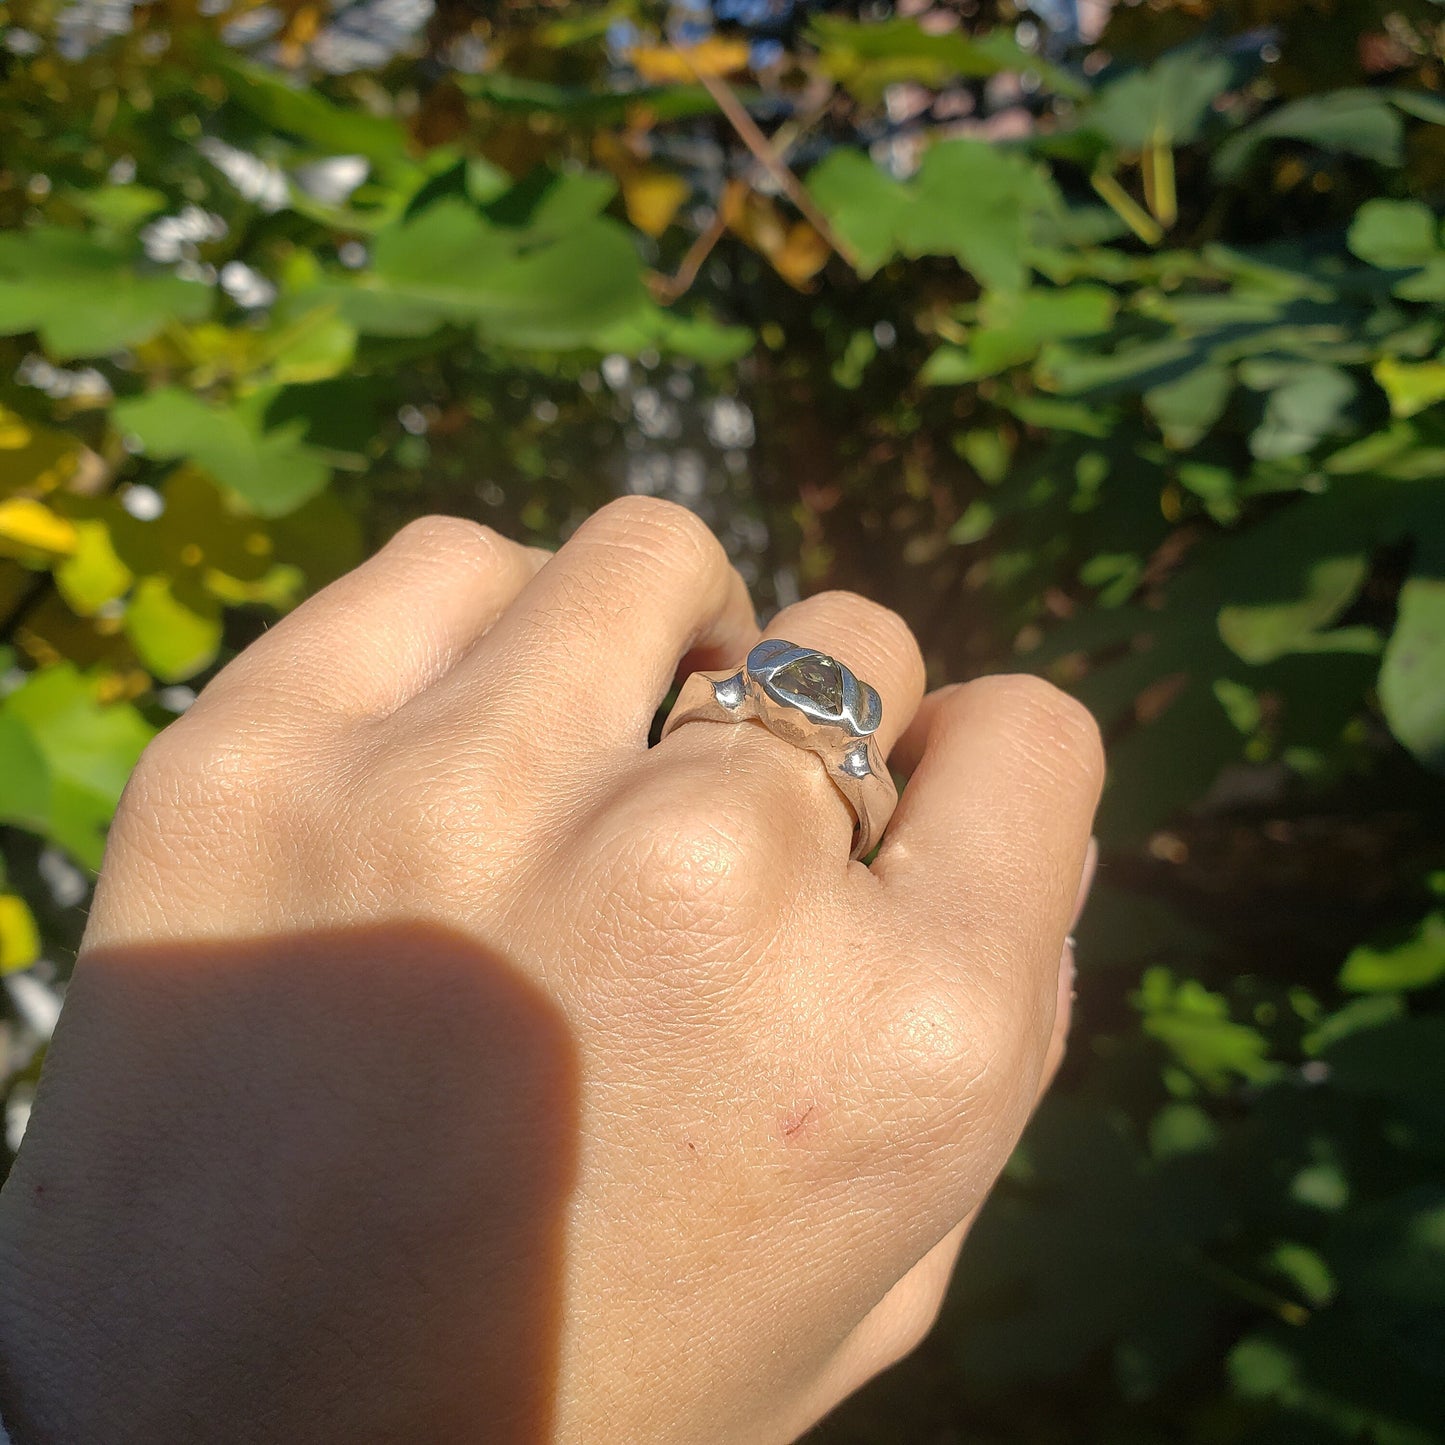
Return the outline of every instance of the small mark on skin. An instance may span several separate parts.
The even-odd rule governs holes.
[[[782,1136],[786,1139],[792,1139],[800,1132],[816,1112],[817,1104],[810,1104],[803,1113],[785,1121],[782,1126]]]

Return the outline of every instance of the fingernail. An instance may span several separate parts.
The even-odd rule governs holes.
[[[1089,896],[1097,869],[1099,851],[1097,838],[1091,837],[1088,844],[1080,880],[1069,925],[1069,945],[1073,943],[1073,932],[1080,920]]]

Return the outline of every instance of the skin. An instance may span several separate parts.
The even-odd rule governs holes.
[[[649,749],[648,724],[677,673],[735,663],[760,636],[744,585],[709,532],[682,508],[634,497],[593,515],[553,558],[459,519],[427,518],[291,615],[232,663],[148,750],[121,803],[85,940],[19,1159],[0,1197],[0,1410],[20,1445],[129,1442],[787,1442],[918,1342],[933,1321],[963,1233],[1010,1152],[1061,1051],[1073,970],[1066,938],[1093,864],[1089,831],[1104,768],[1097,730],[1086,710],[1041,680],[996,676],[927,695],[917,643],[899,617],[854,594],[824,593],[784,610],[766,631],[837,655],[883,695],[882,745],[910,781],[874,863],[849,863],[852,816],[816,761],[754,725],[689,724]]]

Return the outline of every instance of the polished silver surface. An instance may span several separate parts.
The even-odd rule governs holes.
[[[775,638],[756,645],[740,669],[693,673],[685,682],[663,729],[663,737],[690,721],[733,722],[756,720],[781,739],[816,754],[855,815],[856,822],[851,858],[863,858],[876,846],[896,804],[898,796],[875,737],[883,716],[879,693],[830,655]]]

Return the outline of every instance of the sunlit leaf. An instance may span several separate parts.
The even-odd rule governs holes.
[[[1308,567],[1301,595],[1270,602],[1225,605],[1219,612],[1220,637],[1244,660],[1254,663],[1268,662],[1289,652],[1335,648],[1373,650],[1378,646],[1373,634],[1343,637],[1323,632],[1356,597],[1368,571],[1368,559],[1362,554],[1315,559]]]
[[[56,586],[72,609],[82,615],[91,616],[127,592],[133,574],[115,553],[109,528],[103,520],[85,518],[75,522],[75,544],[70,554],[54,571]]]
[[[1433,361],[1418,363],[1405,362],[1393,357],[1384,357],[1374,366],[1373,375],[1388,397],[1392,415],[1406,419],[1445,398],[1445,362]]]
[[[637,46],[629,52],[628,59],[643,80],[655,83],[683,82],[698,76],[726,76],[744,69],[749,62],[749,46],[745,40],[710,35],[697,43],[683,46]]]
[[[43,826],[49,812],[50,784],[48,767],[31,728],[10,707],[7,701],[0,701],[0,821],[39,831]]]
[[[1257,1082],[1276,1077],[1281,1066],[1268,1057],[1269,1042],[1256,1028],[1231,1020],[1227,1000],[1191,979],[1176,981],[1167,968],[1148,969],[1132,1001],[1142,1014],[1143,1031],[1160,1041],[1186,1069],[1208,1087],[1221,1089],[1235,1077]]]
[[[213,301],[209,287],[146,265],[130,243],[109,243],[57,226],[0,235],[0,335],[36,331],[50,354],[60,360],[100,355],[146,340],[169,321],[194,320],[208,312]]]
[[[0,501],[0,553],[23,556],[33,552],[47,553],[59,556],[67,555],[76,545],[76,529],[68,518],[63,517],[38,500],[22,497],[10,497]]]
[[[0,976],[28,968],[40,958],[41,942],[38,928],[30,910],[24,899],[14,894],[0,893]]]
[[[911,15],[859,22],[834,15],[816,14],[810,24],[810,37],[818,47],[823,70],[863,101],[877,101],[889,85],[910,81],[940,88],[963,77],[984,77],[1008,71],[1034,73],[1052,91],[1075,97],[1087,94],[1087,87],[1072,76],[1022,48],[1006,29],[998,28],[979,38],[957,30],[927,30]]]
[[[647,301],[639,260],[623,228],[601,217],[577,223],[548,244],[530,245],[527,230],[490,223],[464,202],[442,201],[414,218],[384,231],[377,239],[373,268],[349,284],[336,280],[318,289],[361,331],[386,336],[424,336],[447,324],[473,324],[486,339],[521,346],[578,346]]]
[[[141,660],[160,681],[173,682],[192,677],[216,659],[223,634],[219,603],[194,583],[182,583],[165,576],[144,577],[136,587],[125,611],[125,629]]]
[[[1437,911],[1426,915],[1409,934],[1394,941],[1359,945],[1346,959],[1340,975],[1340,987],[1359,992],[1397,991],[1429,986],[1445,976],[1445,914]]]
[[[831,221],[849,241],[865,274],[875,270],[890,256],[952,255],[983,284],[1006,289],[1022,287],[1027,275],[1026,247],[1035,220],[1062,204],[1048,177],[1030,161],[978,141],[949,139],[929,148],[912,182],[896,183],[859,153],[840,148],[808,175],[808,187]]]
[[[65,662],[33,673],[6,701],[7,711],[27,727],[43,758],[50,785],[44,832],[90,868],[99,865],[104,835],[126,780],[154,731],[129,703],[100,701],[100,682]]]
[[[135,436],[147,454],[161,459],[186,457],[233,491],[262,516],[283,515],[324,488],[331,474],[325,458],[302,440],[304,427],[292,422],[268,431],[260,408],[254,404],[246,408],[211,405],[176,387],[163,387],[143,397],[119,403],[114,411],[118,424]]]
[[[656,167],[642,167],[622,180],[622,193],[629,221],[646,235],[657,237],[665,232],[691,193],[691,185],[679,175]]]

